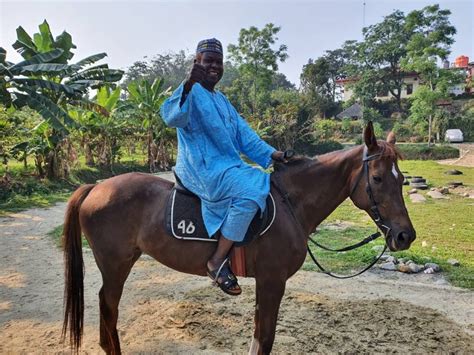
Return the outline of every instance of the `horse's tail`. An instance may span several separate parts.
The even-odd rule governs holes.
[[[81,340],[83,333],[84,297],[83,283],[84,275],[84,269],[82,252],[81,229],[79,218],[79,210],[84,200],[95,185],[89,184],[80,187],[75,191],[69,200],[66,212],[63,233],[63,240],[65,272],[64,305],[64,320],[62,332],[62,340],[64,341],[67,335],[68,326],[69,324],[69,339],[71,347],[77,351],[81,344]]]

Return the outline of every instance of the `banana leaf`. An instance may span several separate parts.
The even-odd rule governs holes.
[[[34,64],[37,64],[50,62],[58,58],[63,54],[63,50],[61,49],[55,49],[53,50],[45,53],[41,53],[34,56],[31,59],[20,62],[14,65],[9,69],[11,70],[19,69],[22,67]]]
[[[41,24],[39,26],[40,33],[37,33],[33,35],[34,42],[39,51],[43,53],[51,50],[53,45],[54,41],[49,25],[45,19],[44,22]]]
[[[73,88],[69,86],[61,84],[56,83],[52,81],[40,79],[16,78],[10,80],[21,85],[25,85],[33,88],[37,88],[50,90],[56,92],[62,92],[66,94],[72,96],[78,92]]]
[[[17,41],[14,42],[12,46],[15,50],[21,54],[23,58],[28,59],[37,54],[38,51],[32,39],[28,33],[20,26],[16,29],[17,35]]]
[[[88,64],[92,64],[102,59],[108,55],[105,53],[99,53],[87,57],[81,60],[76,63],[75,64],[80,67],[83,67]]]
[[[76,125],[75,121],[63,110],[47,97],[40,95],[32,91],[28,91],[28,95],[16,93],[16,97],[15,104],[18,108],[26,105],[37,112],[55,129],[66,134],[70,132],[67,127],[75,127]]]
[[[64,50],[63,54],[58,60],[59,63],[67,63],[74,55],[75,54],[71,52],[71,49],[75,49],[77,48],[72,42],[72,38],[70,34],[65,31],[64,31],[59,35],[57,36],[54,43],[54,47],[56,48],[60,48]]]
[[[47,63],[42,63],[38,64],[35,64],[23,66],[21,69],[21,73],[24,74],[53,74],[65,71],[69,68],[69,65],[65,64]]]
[[[74,106],[79,107],[86,110],[98,113],[103,116],[107,117],[111,114],[110,113],[106,108],[96,103],[84,98],[81,98],[83,99],[71,101],[70,104]]]
[[[0,63],[5,63],[6,57],[6,55],[7,51],[2,47],[0,47]]]
[[[71,77],[67,83],[73,83],[79,80],[99,80],[105,82],[113,82],[120,81],[124,73],[122,70],[97,68],[95,69],[87,69]]]

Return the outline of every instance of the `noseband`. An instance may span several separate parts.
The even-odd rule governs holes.
[[[370,213],[372,218],[379,229],[384,232],[385,242],[384,248],[382,252],[377,258],[361,271],[355,274],[347,276],[336,275],[324,269],[317,260],[308,246],[307,249],[310,256],[313,261],[320,269],[324,273],[330,276],[340,279],[344,279],[354,277],[359,275],[371,268],[381,257],[387,249],[387,238],[391,230],[384,222],[374,197],[370,183],[369,164],[370,161],[380,158],[384,154],[384,149],[379,153],[368,155],[368,150],[365,145],[362,159],[363,165],[361,170],[358,175],[349,195],[350,198],[355,191],[363,177],[365,175],[367,180],[366,191],[371,205],[370,208]],[[325,250],[335,252],[342,252],[352,250],[360,247],[376,239],[382,235],[378,230],[377,232],[373,234],[361,241],[353,245],[338,249],[331,249],[320,244],[309,236],[308,239],[315,245]],[[275,184],[278,191],[287,205],[296,223],[304,233],[304,230],[301,224],[297,218],[287,193],[282,190],[281,184]]]

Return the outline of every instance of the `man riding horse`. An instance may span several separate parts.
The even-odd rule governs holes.
[[[284,161],[284,153],[277,150],[265,142],[255,133],[223,94],[214,88],[223,75],[223,54],[221,42],[214,38],[200,41],[197,48],[193,66],[188,77],[161,106],[161,116],[168,126],[177,127],[178,145],[178,154],[175,172],[185,187],[200,197],[202,206],[202,215],[209,236],[220,233],[216,251],[207,262],[208,274],[223,291],[231,295],[239,295],[241,291],[236,278],[229,265],[228,256],[234,242],[239,242],[243,240],[250,223],[258,211],[264,211],[266,199],[270,190],[270,180],[268,174],[245,163],[241,158],[242,153],[262,167],[267,168],[273,160]]]

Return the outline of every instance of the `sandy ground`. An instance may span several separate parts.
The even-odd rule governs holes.
[[[409,275],[390,272],[372,271],[351,280],[335,280],[319,273],[299,271],[287,284],[287,289],[281,308],[274,349],[275,353],[408,353],[474,353],[474,301],[473,292],[450,286],[440,275]],[[210,285],[209,279],[182,274],[162,266],[147,256],[143,256],[135,265],[126,284],[120,308],[119,329],[123,352],[128,353],[148,352],[159,353],[245,353],[249,347],[253,329],[254,283],[253,279],[241,279],[244,293],[239,297],[231,298]],[[55,353],[69,350],[59,342],[62,319],[63,272],[62,253],[45,234],[62,222],[65,204],[61,203],[50,209],[32,209],[0,219],[0,353]],[[85,283],[85,326],[82,352],[87,353],[99,353],[98,310],[98,294],[101,284],[101,278],[90,251],[85,249],[86,278]]]
[[[474,144],[472,143],[462,143],[460,144],[454,144],[452,145],[460,149],[460,157],[456,159],[451,159],[438,161],[439,163],[447,165],[454,165],[459,166],[474,167]]]

